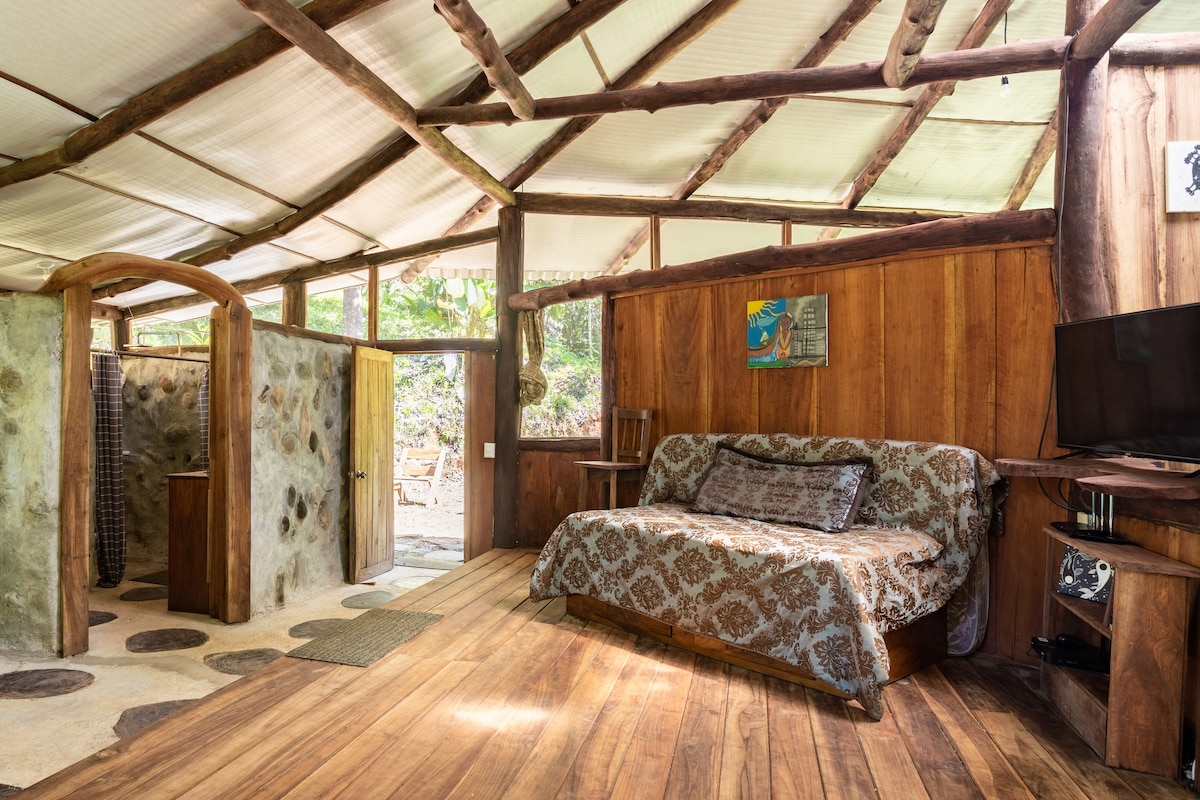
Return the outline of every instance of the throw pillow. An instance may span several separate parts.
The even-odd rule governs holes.
[[[692,511],[750,518],[770,522],[782,522],[820,530],[838,532],[846,530],[854,520],[865,493],[873,465],[869,459],[863,460],[809,463],[780,461],[755,455],[721,444],[691,507]]]

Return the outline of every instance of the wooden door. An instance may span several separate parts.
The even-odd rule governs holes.
[[[393,500],[393,357],[391,353],[366,347],[354,347],[352,360],[350,492],[351,512],[351,528],[349,539],[350,581],[358,583],[392,569],[394,557]]]

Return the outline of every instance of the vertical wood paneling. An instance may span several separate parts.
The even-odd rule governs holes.
[[[1200,302],[1200,214],[1171,214],[1165,215],[1165,222],[1159,227],[1150,222],[1153,230],[1163,237],[1164,269],[1166,280],[1165,304],[1171,305]],[[1194,140],[1200,130],[1200,104],[1195,103],[1196,87],[1200,80],[1200,66],[1183,66],[1170,69],[1163,78],[1164,96],[1157,105],[1164,117],[1165,141]],[[1139,221],[1138,226],[1148,223]]]
[[[947,346],[954,327],[954,298],[949,295],[947,256],[921,258],[884,264],[884,395],[886,399],[885,436],[893,439],[948,442],[953,436],[954,407],[954,362]]]
[[[875,265],[821,273],[815,276],[813,292],[829,294],[829,366],[816,371],[818,387],[817,400],[818,417],[815,428],[816,434],[870,437],[883,437],[885,418],[883,322],[882,266]]]
[[[657,341],[654,295],[638,295],[614,302],[613,315],[614,350],[616,363],[614,373],[616,403],[624,407],[637,408],[654,407],[655,414],[650,428],[653,442],[662,436],[663,417],[658,400],[658,382],[657,359],[653,351],[642,351],[646,345]]]
[[[745,320],[748,301],[757,299],[757,283],[748,281],[723,284],[712,287],[713,341],[713,375],[723,376],[720,381],[711,381],[708,389],[711,399],[711,426],[713,431],[730,432],[751,432],[757,430],[759,423],[758,376],[763,370],[751,370],[747,365],[747,346]],[[740,319],[744,322],[740,325],[733,322]]]
[[[522,449],[520,454],[518,484],[521,490],[518,502],[517,547],[540,547],[544,545],[554,528],[569,514],[577,510],[579,479],[579,469],[574,462],[581,460],[596,460],[601,458],[600,449],[593,447],[571,451]],[[619,500],[622,505],[636,505],[638,488],[633,481],[619,485]],[[597,488],[592,490],[591,508],[601,507]],[[608,485],[597,482],[593,486],[604,487]],[[605,493],[605,508],[608,499]]]
[[[758,381],[758,393],[759,429],[805,435],[815,434],[817,414],[816,400],[817,372],[828,368],[776,368],[755,370]],[[809,273],[794,276],[766,279],[758,282],[758,295],[755,299],[770,299],[814,294],[814,276]],[[744,316],[740,324],[744,341],[746,324]]]
[[[713,321],[711,288],[704,288],[654,294],[654,319],[658,322],[657,339],[660,345],[657,350],[661,386],[671,388],[662,394],[662,403],[655,406],[657,416],[660,410],[664,427],[670,430],[709,430],[709,395]]]
[[[952,274],[955,290],[955,321],[953,359],[955,424],[954,441],[984,453],[995,452],[995,382],[997,325],[995,251],[981,251],[954,256]]]
[[[996,457],[1038,456],[1041,432],[1045,421],[1048,444],[1042,455],[1054,456],[1054,420],[1046,420],[1050,391],[1053,356],[1052,326],[1056,318],[1055,301],[1049,278],[1050,248],[998,251],[996,269],[997,326],[996,377]],[[1051,520],[1066,518],[1041,492],[1035,479],[1015,478],[1005,508],[1005,535],[991,540],[991,619],[984,648],[1001,656],[1026,659],[1031,636],[1040,634],[1045,574],[1045,536],[1040,529]]]
[[[492,549],[492,535],[494,468],[494,458],[483,458],[484,443],[493,441],[495,426],[495,357],[493,353],[475,352],[464,352],[465,404],[464,462],[464,559],[468,561]]]

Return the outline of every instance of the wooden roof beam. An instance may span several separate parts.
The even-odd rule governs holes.
[[[740,148],[747,141],[772,118],[775,112],[786,104],[790,98],[773,98],[762,101],[705,160],[671,196],[677,200],[684,200],[691,196],[717,173]],[[844,42],[857,25],[871,13],[881,0],[852,0],[849,4],[804,56],[795,65],[795,70],[819,66],[837,46]],[[651,227],[648,223],[634,235],[604,269],[603,274],[615,274],[621,271],[650,238]]]
[[[705,32],[722,17],[743,0],[710,0],[706,4],[663,39],[613,82],[613,91],[619,91],[640,85],[658,69]],[[571,120],[541,145],[519,166],[504,179],[504,185],[511,187],[519,186],[601,119],[595,115]],[[468,230],[486,216],[493,206],[492,199],[485,196],[460,217],[445,233],[452,234]],[[403,272],[402,279],[412,281],[431,264],[434,258],[426,258],[414,262]]]
[[[332,37],[285,0],[239,0],[242,6],[257,16],[307,54],[349,87],[364,96],[385,113],[416,141],[449,167],[459,173],[493,199],[504,205],[512,205],[515,201],[512,191],[455,145],[439,130],[421,126],[417,121],[413,107],[388,85],[339,44]]]
[[[1055,212],[1050,208],[1030,211],[1005,211],[968,218],[938,220],[891,230],[869,233],[843,240],[773,246],[655,270],[641,270],[620,275],[578,280],[509,296],[509,307],[517,311],[535,310],[549,306],[599,296],[606,293],[649,289],[765,274],[772,272],[888,259],[896,256],[961,246],[967,240],[974,246],[992,246],[1021,242],[1051,240],[1056,230]]]
[[[816,225],[836,224],[845,227],[892,228],[941,219],[965,216],[955,213],[904,211],[858,211],[834,207],[818,208],[754,202],[715,200],[686,200],[527,193],[518,193],[518,205],[524,212],[537,214],[625,217],[646,217],[656,215],[662,218],[689,219],[709,219],[758,222],[779,222],[790,221],[797,224]]]
[[[853,182],[842,206],[852,210],[859,204],[906,145],[940,100],[952,93],[957,86],[957,80],[942,80],[927,86],[887,140]],[[981,50],[981,46],[1003,17],[1014,0],[989,0],[959,44],[955,53],[967,55],[1005,48],[1009,45]],[[833,231],[822,231],[824,239],[835,235]]]
[[[891,40],[881,70],[884,83],[893,88],[903,86],[911,75],[928,39],[933,32],[946,0],[906,0],[902,19]]]
[[[773,71],[708,78],[590,94],[538,99],[534,120],[570,117],[591,117],[611,113],[634,111],[657,111],[665,108],[773,98],[809,94],[887,88],[880,74],[881,61],[805,69]],[[1060,69],[1070,38],[1065,36],[921,56],[908,85],[974,79],[983,77]],[[501,103],[424,109],[416,111],[421,125],[483,124],[511,124],[517,122],[505,104]]]
[[[70,135],[55,149],[0,167],[0,187],[36,178],[76,164],[177,109],[204,93],[256,68],[273,56],[289,48],[291,44],[273,30],[264,29],[255,32],[222,51],[202,60],[134,97]],[[317,26],[331,27],[380,4],[386,0],[315,0],[301,9]]]
[[[380,266],[431,254],[461,249],[497,240],[498,228],[491,227],[466,233],[420,242],[390,250],[353,256],[298,269],[289,269],[235,282],[232,286],[243,294],[273,289],[286,283],[299,282],[350,272],[374,266]],[[144,316],[203,303],[207,299],[204,295],[194,294],[150,302],[126,308],[129,316]]]
[[[514,116],[523,120],[532,119],[536,102],[504,55],[497,40],[484,21],[467,0],[435,0],[434,9],[459,37],[463,45],[479,64],[490,85],[505,99]]]
[[[1098,59],[1108,52],[1122,35],[1129,31],[1131,27],[1149,11],[1158,4],[1159,0],[1109,0],[1080,30],[1076,36],[1070,52],[1070,59],[1085,61]]]
[[[1019,210],[1031,192],[1034,186],[1057,149],[1059,129],[1059,111],[1056,110],[1045,129],[1030,158],[1026,163],[1011,192],[1004,206],[1004,210]]]
[[[379,175],[417,149],[418,145],[408,134],[402,134],[349,173],[335,184],[289,216],[183,260],[195,266],[204,266],[231,258],[238,253],[285,236],[344,200]],[[588,0],[572,7],[551,21],[508,54],[507,61],[520,73],[527,72],[616,8],[626,0]],[[484,99],[491,91],[490,84],[481,72],[454,97],[454,103],[472,103]],[[94,289],[94,297],[108,297],[135,289],[148,282],[132,280]],[[282,37],[267,29],[271,36],[283,41]]]

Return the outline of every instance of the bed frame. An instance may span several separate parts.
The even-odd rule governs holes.
[[[566,601],[568,613],[630,632],[701,655],[822,691],[848,700],[850,696],[827,683],[809,675],[798,667],[762,654],[673,626],[643,614],[582,595],[568,595]],[[947,654],[946,608],[944,607],[902,628],[885,633],[884,638],[891,664],[887,684],[943,660]]]

